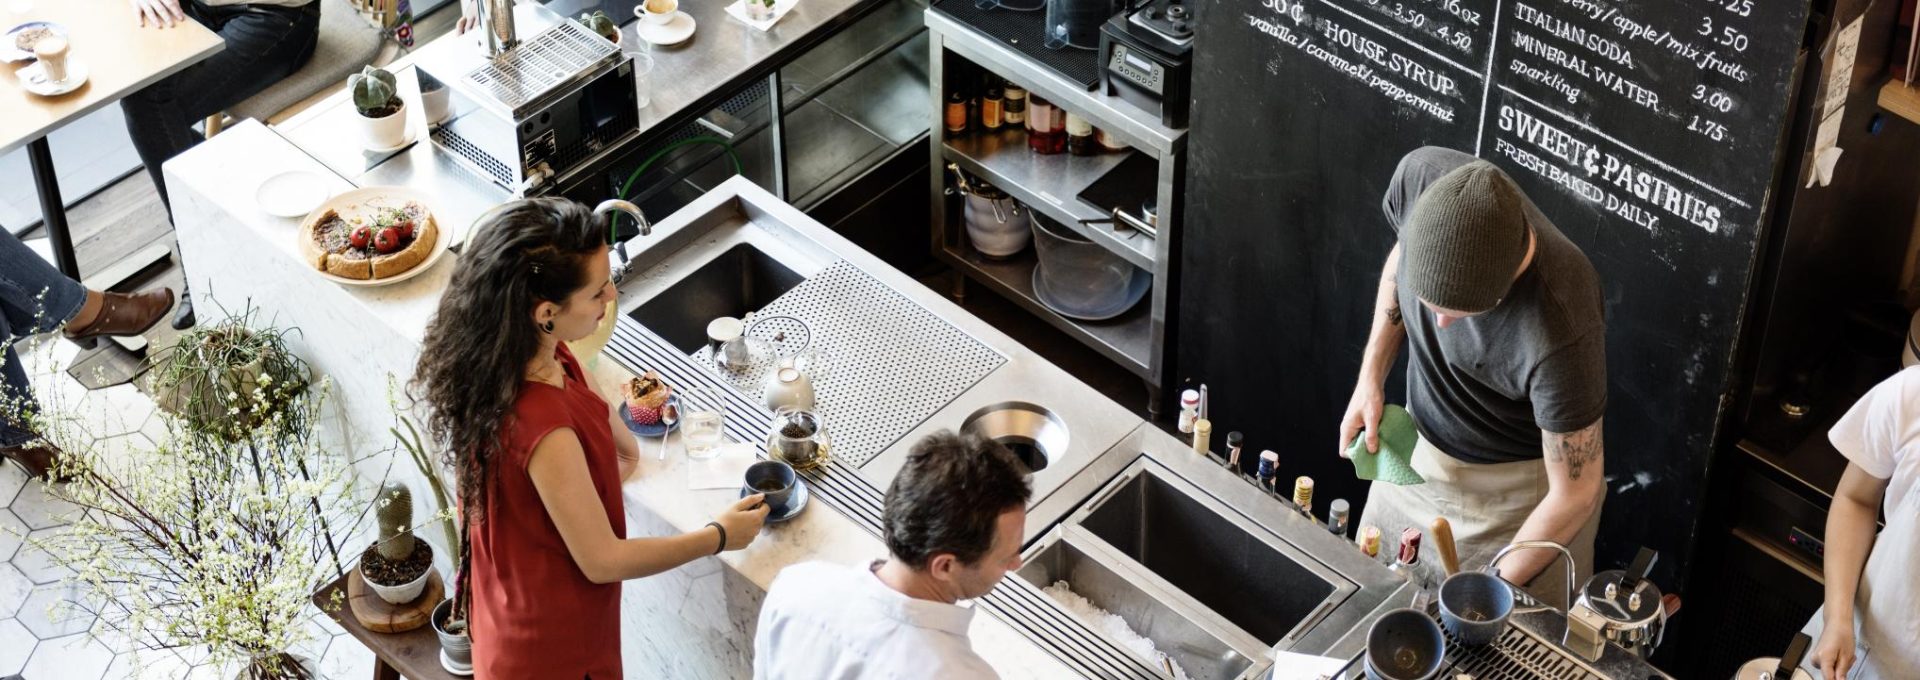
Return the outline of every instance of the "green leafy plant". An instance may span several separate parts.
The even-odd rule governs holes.
[[[402,103],[398,95],[397,81],[393,74],[383,69],[368,65],[360,73],[349,75],[348,86],[357,109],[362,116],[372,118],[380,118],[391,115],[399,110]]]
[[[258,312],[250,309],[221,323],[198,327],[180,336],[176,343],[150,359],[147,387],[158,407],[181,418],[189,429],[235,442],[247,438],[253,430],[278,416],[305,418],[305,413],[289,406],[309,389],[310,373],[308,366],[288,349],[287,338],[291,331],[252,328]],[[311,423],[303,420],[281,428],[285,434],[305,435]]]
[[[590,13],[583,13],[579,19],[581,24],[604,37],[608,40],[617,44],[622,40],[618,25],[602,11],[596,10]]]

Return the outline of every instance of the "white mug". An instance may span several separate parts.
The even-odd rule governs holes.
[[[678,10],[678,0],[645,0],[633,8],[635,15],[647,22],[658,25],[664,25],[671,21]]]
[[[35,57],[42,66],[44,76],[50,83],[57,84],[63,83],[68,79],[67,64],[69,44],[66,38],[56,35],[42,38],[34,44]]]

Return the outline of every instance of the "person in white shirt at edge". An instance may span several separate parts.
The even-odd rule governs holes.
[[[837,680],[910,678],[997,678],[997,673],[972,649],[967,635],[974,609],[955,603],[980,597],[992,590],[1006,573],[1019,567],[1029,489],[1026,468],[1007,448],[984,438],[941,431],[918,441],[885,495],[883,533],[890,557],[883,561],[853,565],[814,562],[792,565],[777,575],[762,606],[754,647],[755,680]]]
[[[1825,531],[1825,603],[1802,630],[1815,640],[1814,652],[1803,662],[1803,668],[1829,680],[1861,678],[1895,680],[1920,679],[1920,570],[1914,567],[1920,556],[1920,464],[1920,367],[1909,367],[1876,386],[1837,422],[1828,435],[1832,443],[1849,461],[1832,502]],[[1876,519],[1884,509],[1886,527],[1876,535]]]

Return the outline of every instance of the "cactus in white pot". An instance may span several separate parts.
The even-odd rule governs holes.
[[[360,569],[367,582],[381,599],[394,604],[405,604],[419,597],[432,570],[433,556],[430,544],[415,537],[412,530],[412,496],[409,488],[403,483],[390,481],[383,485],[376,501],[379,539],[362,554]]]
[[[363,140],[369,148],[389,148],[399,146],[405,141],[406,125],[405,101],[400,97],[396,78],[390,71],[367,65],[361,72],[348,76],[348,86],[357,111],[361,115]]]

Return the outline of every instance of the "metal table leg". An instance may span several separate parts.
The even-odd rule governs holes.
[[[82,280],[78,266],[54,167],[52,155],[46,138],[42,137],[29,142],[27,147],[32,174],[34,178],[45,225],[49,235],[57,267],[61,273],[75,280]]]

